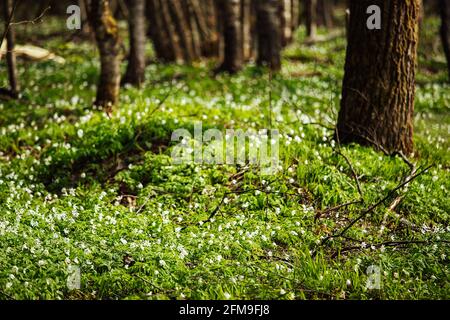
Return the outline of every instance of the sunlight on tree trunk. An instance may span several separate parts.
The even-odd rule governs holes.
[[[101,72],[97,90],[97,97],[95,103],[96,106],[109,107],[115,105],[118,101],[120,85],[120,77],[121,49],[118,25],[111,12],[108,0],[100,0],[98,1],[92,1],[91,5],[90,20],[93,28],[100,53],[101,67]]]

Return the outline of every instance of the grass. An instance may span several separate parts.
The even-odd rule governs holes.
[[[44,45],[66,59],[66,64],[20,62],[20,78],[23,88],[22,100],[0,103],[0,296],[9,299],[444,299],[450,297],[449,260],[449,163],[450,94],[443,57],[437,41],[437,19],[425,21],[420,53],[415,122],[416,161],[418,166],[434,166],[399,193],[405,196],[395,210],[388,210],[393,198],[377,207],[339,238],[321,245],[325,238],[338,232],[398,185],[411,169],[401,160],[358,145],[341,146],[360,179],[365,204],[358,203],[329,212],[325,210],[360,198],[351,169],[343,157],[337,154],[332,129],[336,121],[345,53],[345,40],[342,36],[311,46],[301,45],[305,35],[300,29],[297,41],[285,51],[283,72],[269,81],[268,73],[251,65],[236,76],[211,76],[212,63],[207,62],[186,66],[152,64],[146,70],[147,82],[142,90],[127,87],[122,90],[120,104],[110,119],[103,111],[91,108],[99,64],[91,43],[65,43],[62,38],[49,38]],[[268,128],[270,123],[282,133],[280,145],[282,171],[273,176],[261,176],[257,170],[233,166],[175,165],[170,155],[174,145],[169,138],[176,128],[191,128],[200,120],[205,128]],[[69,265],[81,268],[81,290],[68,290]],[[370,265],[380,268],[381,289],[372,290],[366,287]],[[44,27],[30,32],[52,33]],[[394,241],[408,244],[390,246]],[[1,78],[0,85],[6,85],[6,78]]]

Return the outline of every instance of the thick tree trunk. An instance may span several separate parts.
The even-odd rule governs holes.
[[[356,142],[364,144],[371,144],[390,152],[402,152],[409,155],[413,150],[413,116],[414,104],[416,55],[418,38],[419,0],[413,0],[352,0],[350,4],[350,22],[348,38],[348,44],[342,97],[337,129],[337,137],[342,143]],[[366,10],[371,5],[377,5],[381,8],[382,30],[369,30],[366,25],[368,17]]]
[[[120,75],[121,52],[121,41],[119,35],[119,31],[117,23],[112,14],[110,9],[108,0],[91,1],[90,20],[93,28],[100,53],[101,67],[101,72],[97,90],[97,97],[95,103],[96,106],[109,107],[117,103],[119,95],[121,73]]]
[[[145,0],[129,0],[129,18],[128,16],[129,23],[130,45],[129,61],[123,82],[131,84],[138,87],[142,85],[145,79],[145,45],[146,41],[145,10]]]
[[[16,60],[16,56],[14,51],[15,45],[15,32],[14,27],[11,23],[14,15],[13,8],[13,0],[4,0],[4,10],[5,26],[5,30],[7,30],[6,37],[7,44],[6,47],[7,50],[6,55],[6,59],[10,89],[10,93],[12,97],[18,97],[19,88],[17,72]]]
[[[447,61],[449,80],[450,82],[450,0],[440,0],[440,5],[441,21],[442,19],[440,32],[443,45]]]
[[[272,71],[277,71],[281,69],[281,35],[280,18],[278,12],[278,0],[260,0],[257,4],[257,20],[258,42],[258,65],[267,65]]]
[[[304,13],[305,17],[306,33],[307,37],[313,39],[316,37],[317,29],[317,0],[303,0],[304,2]]]
[[[241,70],[243,66],[243,45],[242,36],[241,17],[240,13],[241,9],[241,5],[240,0],[219,0],[218,3],[219,12],[221,13],[221,19],[223,22],[224,50],[224,57],[223,62],[218,71],[225,71],[231,73],[235,73]]]

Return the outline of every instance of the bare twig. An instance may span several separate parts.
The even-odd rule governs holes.
[[[321,246],[322,245],[326,244],[329,240],[341,237],[351,228],[358,222],[368,215],[368,214],[372,212],[377,208],[384,203],[389,199],[399,190],[405,187],[411,182],[420,176],[424,174],[434,166],[432,164],[421,171],[415,174],[405,181],[400,184],[395,188],[390,191],[387,195],[365,210],[356,218],[349,223],[346,227],[336,234],[327,237],[321,242]]]
[[[361,204],[362,202],[361,198],[360,200],[357,200],[353,201],[338,205],[334,207],[329,208],[318,212],[315,217],[315,221],[316,221],[326,214],[337,211],[340,209],[347,207],[354,204]]]
[[[391,241],[375,244],[367,244],[365,248],[364,249],[361,245],[359,246],[354,246],[346,247],[333,254],[332,258],[336,258],[340,253],[348,252],[358,250],[375,248],[375,249],[383,247],[400,247],[412,245],[427,245],[440,243],[445,244],[450,244],[450,241],[446,240],[413,240],[411,241]]]

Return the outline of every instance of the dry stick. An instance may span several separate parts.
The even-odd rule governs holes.
[[[331,212],[334,212],[338,210],[349,206],[355,204],[360,204],[363,202],[360,200],[354,200],[356,201],[351,201],[340,205],[334,206],[336,207],[329,208],[323,211],[319,211],[316,215],[314,220],[315,222],[323,216]]]
[[[352,173],[352,175],[356,183],[358,192],[360,196],[360,202],[365,203],[364,198],[362,190],[359,179],[351,162],[347,156],[341,151],[340,146],[336,151],[337,154],[343,157],[350,168]]]
[[[16,0],[13,7],[7,23],[3,34],[1,38],[0,39],[0,48],[2,47],[5,37],[6,39],[7,34],[9,31],[11,26],[25,24],[29,23],[34,24],[35,24],[44,17],[45,13],[51,8],[49,7],[43,10],[43,11],[39,16],[32,20],[28,20],[17,22],[12,22],[13,17],[20,0]]]
[[[0,40],[0,48],[2,47],[4,39],[5,39],[9,31],[10,27],[12,24],[12,20],[14,16],[17,6],[18,6],[19,0],[16,0],[9,16],[7,23],[6,23],[4,32]]]
[[[414,240],[410,241],[392,241],[381,243],[375,244],[371,244],[367,245],[367,248],[371,248],[373,247],[377,248],[384,247],[395,247],[406,246],[415,244],[419,245],[420,244],[428,245],[426,244],[438,244],[436,243],[450,244],[450,241],[446,240],[429,240],[431,241],[423,240]],[[364,249],[360,246],[351,246],[353,247],[348,247],[344,248],[338,252],[335,252],[332,257],[333,258],[337,257],[338,254],[343,252],[356,251],[354,250]]]
[[[335,133],[335,134],[337,142],[337,150],[335,150],[335,152],[343,157],[349,166],[352,172],[353,177],[356,183],[358,192],[359,193],[361,202],[364,203],[364,198],[361,187],[359,179],[350,160],[349,159],[341,150],[341,146],[340,142],[339,133],[337,128],[336,126]]]
[[[399,195],[401,196],[396,197],[389,206],[389,209],[384,216],[382,224],[380,230],[380,235],[382,234],[384,230],[384,226],[389,213],[390,212],[394,212],[395,210],[404,198],[405,196],[403,195]],[[410,161],[409,160],[402,152],[397,152],[393,153],[393,157],[394,156],[398,155],[409,167],[411,171],[409,175],[404,178],[403,181],[407,181],[409,179],[417,173],[417,168],[415,164]]]
[[[435,165],[430,165],[418,173],[417,173],[405,181],[400,184],[395,188],[390,191],[386,196],[365,210],[356,218],[347,225],[342,231],[337,234],[330,236],[326,237],[321,243],[322,246],[332,239],[341,237],[354,225],[386,201],[393,196],[393,194],[404,187],[417,178],[425,173]]]

